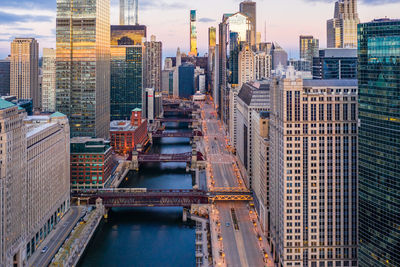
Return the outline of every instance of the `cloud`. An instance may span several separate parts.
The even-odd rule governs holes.
[[[50,10],[48,9],[55,10],[56,8],[56,0],[7,0],[6,3],[2,3],[2,8],[5,7],[15,7],[27,9],[45,9]]]
[[[16,14],[0,11],[0,23],[5,24],[11,24],[19,22],[23,22],[38,21],[48,22],[52,21],[53,18],[49,16],[39,15],[38,16],[32,15],[24,15]]]
[[[367,5],[380,5],[389,4],[400,3],[400,0],[361,0],[361,3]],[[303,0],[306,2],[315,2],[332,3],[337,1],[335,0]]]
[[[188,5],[186,3],[182,2],[177,2],[154,0],[142,0],[144,1],[139,0],[139,9],[142,10],[161,9],[184,9],[188,8]]]
[[[207,23],[214,22],[217,20],[210,18],[203,17],[205,18],[200,18],[198,21],[202,23]]]

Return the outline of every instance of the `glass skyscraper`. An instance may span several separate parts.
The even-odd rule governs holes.
[[[400,266],[400,177],[399,173],[400,165],[400,20],[381,19],[358,25],[358,68],[359,90],[359,118],[360,122],[359,135],[359,238],[359,266]]]
[[[130,118],[132,110],[136,108],[142,108],[143,86],[143,64],[144,48],[142,41],[146,36],[146,27],[141,25],[125,25],[113,26],[111,28],[111,70],[110,111],[110,120],[125,120]]]
[[[109,137],[110,100],[110,2],[106,0],[92,0],[88,1],[76,0],[57,0],[56,39],[57,43],[56,60],[56,110],[68,116],[72,137],[83,136],[105,138]]]
[[[190,13],[190,50],[189,55],[196,56],[198,55],[197,46],[197,37],[196,18],[196,10],[191,10]]]

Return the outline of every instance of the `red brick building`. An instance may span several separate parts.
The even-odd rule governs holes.
[[[71,189],[94,188],[103,188],[105,184],[110,177],[113,169],[116,165],[116,163],[113,159],[112,154],[112,147],[110,146],[110,142],[103,139],[95,139],[87,137],[77,137],[71,139],[70,147],[71,185]]]
[[[131,121],[112,121],[110,125],[110,131],[111,145],[116,153],[123,155],[129,154],[135,147],[136,145],[140,144],[144,146],[148,140],[147,125],[147,120],[142,118],[142,109],[132,109]]]

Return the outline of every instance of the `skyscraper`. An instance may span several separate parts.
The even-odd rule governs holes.
[[[400,142],[400,100],[399,95],[400,89],[400,20],[381,19],[358,25],[359,46],[358,52],[359,110],[360,127],[359,132],[359,236],[360,240],[359,253],[359,266],[400,266],[400,178],[399,174],[400,158],[399,146]]]
[[[8,58],[1,60],[0,61],[0,96],[5,96],[10,94],[10,59],[8,56]]]
[[[196,18],[196,10],[191,10],[190,13],[190,50],[189,55],[193,56],[197,56],[198,55],[197,44],[197,37]]]
[[[83,136],[107,138],[109,134],[110,114],[110,2],[106,0],[95,0],[90,2],[75,0],[58,0],[57,5],[57,25],[56,29],[57,41],[57,48],[56,73],[57,77],[56,98],[56,110],[65,114],[69,117],[72,137]]]
[[[208,73],[207,71],[208,78],[207,76],[208,84],[208,90],[211,90],[214,86],[215,78],[214,80],[215,72],[215,66],[216,46],[216,28],[211,26],[208,30]]]
[[[162,62],[162,42],[156,41],[156,37],[152,34],[150,42],[145,42],[145,53],[143,69],[144,71],[144,84],[145,88],[151,88],[155,89],[155,92],[161,92],[161,84]]]
[[[120,25],[138,25],[138,0],[120,0]]]
[[[247,0],[240,3],[240,12],[248,16],[248,17],[250,21],[250,43],[252,48],[256,45],[257,37],[257,33],[256,24],[257,20],[256,11],[256,2],[254,2],[250,0]]]
[[[299,37],[300,43],[299,41],[300,53],[300,59],[302,59],[306,60],[312,64],[313,60],[313,58],[318,56],[319,50],[319,40],[314,38],[313,36],[306,36],[302,35]]]
[[[38,78],[39,74],[38,70],[39,46],[38,42],[33,38],[15,38],[11,44],[10,80],[10,94],[15,96],[19,99],[33,99],[34,108],[40,108],[40,102],[41,104]]]
[[[272,69],[275,70],[277,69],[279,65],[281,65],[285,68],[288,64],[288,55],[287,53],[278,43],[274,42],[271,47],[272,65]]]
[[[251,48],[248,44],[243,46],[239,54],[239,62],[238,73],[239,81],[238,86],[241,87],[244,83],[249,82],[255,80],[255,57],[254,53],[251,49]]]
[[[183,98],[187,98],[189,99],[195,93],[194,86],[194,70],[195,68],[193,64],[189,63],[183,63],[179,68],[179,97]]]
[[[43,73],[42,86],[42,110],[46,112],[55,112],[56,92],[55,93],[56,87],[56,50],[51,48],[43,48],[43,62],[42,69]]]
[[[312,65],[313,79],[357,79],[357,49],[351,48],[328,48],[319,50],[319,55],[313,59]]]
[[[265,52],[260,51],[255,53],[254,62],[254,71],[255,79],[258,80],[269,78],[271,74],[271,56]]]
[[[334,18],[327,21],[327,48],[357,48],[357,24],[360,22],[357,11],[357,0],[338,0],[335,4]]]
[[[272,100],[270,134],[270,150],[275,152],[271,155],[270,170],[270,183],[271,237],[274,257],[280,266],[358,266],[357,261],[357,143],[357,80],[304,80],[298,77],[291,65],[289,70],[284,77],[273,79],[271,87],[271,96]]]

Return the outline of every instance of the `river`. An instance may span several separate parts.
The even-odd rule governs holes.
[[[192,225],[182,222],[182,208],[132,208],[126,209],[119,208],[110,210],[108,219],[101,224],[80,262],[79,267],[109,267],[118,266],[150,267],[154,266],[171,267],[181,267],[195,266],[195,231]],[[186,164],[176,163],[163,163],[161,164],[148,164],[140,166],[140,171],[129,173],[127,179],[123,181],[120,187],[159,189],[192,189],[192,174],[185,171]],[[152,146],[151,151],[165,154],[189,152],[191,148],[187,138],[166,138],[158,141]]]

